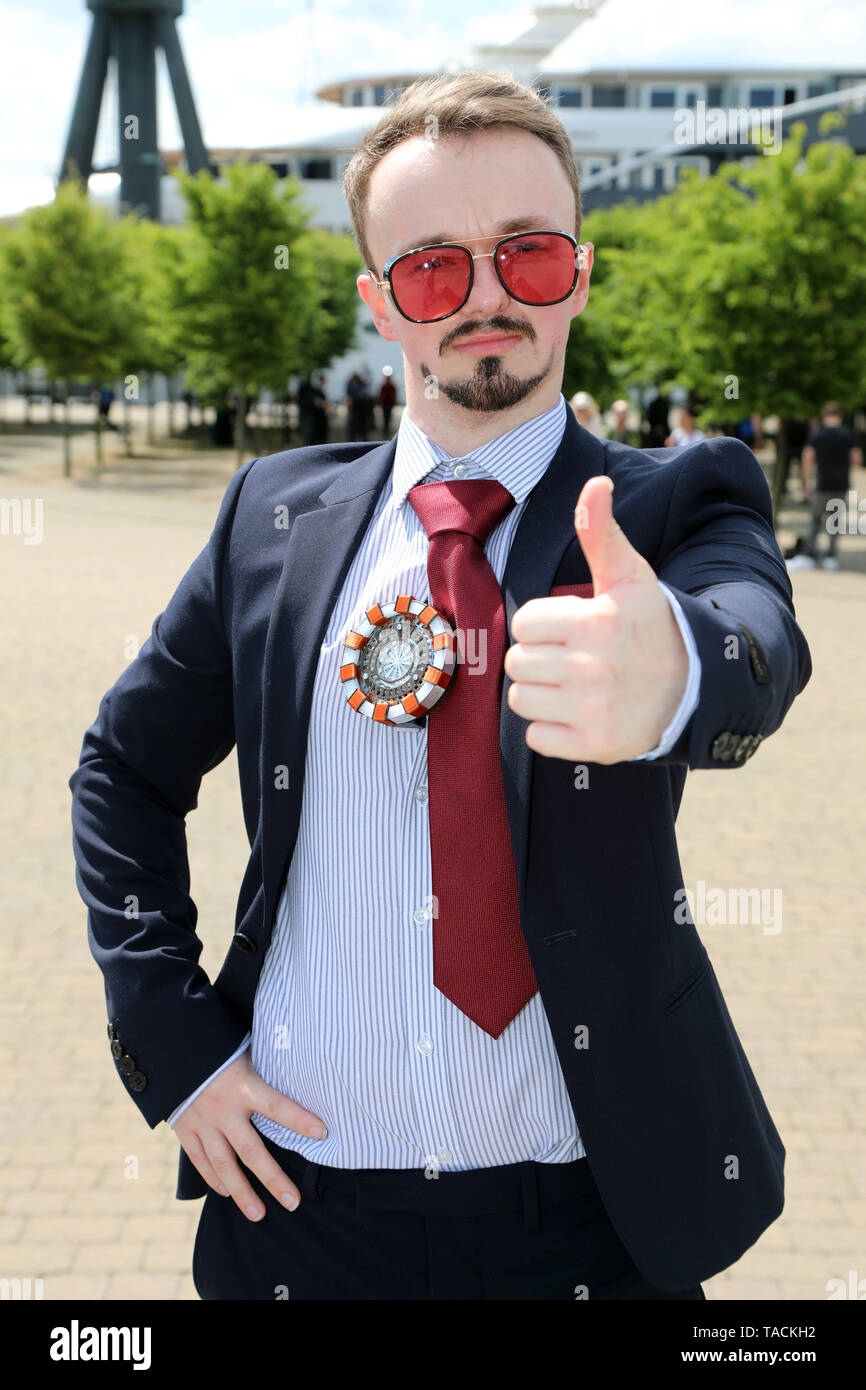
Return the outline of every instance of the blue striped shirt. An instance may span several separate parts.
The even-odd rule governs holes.
[[[406,494],[420,481],[494,477],[512,493],[517,503],[489,536],[484,551],[499,583],[526,500],[552,461],[565,427],[567,405],[562,394],[553,408],[473,450],[463,461],[449,456],[402,413],[390,483],[384,487],[325,633],[313,688],[300,827],[255,996],[252,1031],[234,1054],[168,1118],[171,1126],[207,1084],[252,1042],[251,1064],[267,1083],[322,1119],[328,1131],[325,1140],[311,1140],[255,1112],[250,1118],[262,1134],[318,1163],[347,1168],[415,1168],[459,1170],[522,1162],[569,1163],[585,1154],[539,992],[495,1040],[478,1027],[433,985],[433,895],[427,791],[427,740],[425,723],[404,730],[383,726],[350,710],[339,677],[346,634],[369,607],[404,594],[427,598],[427,535]],[[673,595],[666,591],[689,650],[689,681],[679,709],[652,758],[671,747],[697,703],[700,665],[692,634]]]

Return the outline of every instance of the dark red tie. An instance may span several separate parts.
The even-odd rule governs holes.
[[[499,733],[506,627],[503,596],[483,549],[488,536],[516,503],[509,491],[496,480],[456,480],[415,485],[407,496],[429,536],[427,568],[431,601],[459,631],[458,662],[446,694],[427,719],[429,804],[433,892],[438,905],[433,927],[434,985],[483,1030],[496,1039],[538,990],[519,920],[518,885],[502,778]]]

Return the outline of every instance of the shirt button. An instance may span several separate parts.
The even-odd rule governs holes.
[[[423,803],[428,801],[428,790],[426,785],[420,785],[415,790],[415,797],[418,802]]]
[[[428,1055],[433,1049],[433,1041],[428,1035],[424,1035],[420,1038],[419,1038],[416,1045],[419,1052],[423,1055]]]
[[[454,477],[459,478],[464,478],[467,474],[469,470],[467,464],[459,463],[454,467],[453,472]]]
[[[430,914],[428,910],[424,908],[417,908],[413,913],[413,921],[418,925],[424,925],[428,919]]]
[[[437,1161],[441,1163],[447,1163],[451,1161],[452,1155],[450,1151],[446,1149],[441,1149],[437,1155]]]

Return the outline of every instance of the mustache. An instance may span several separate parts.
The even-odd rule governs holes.
[[[532,325],[527,321],[520,321],[509,318],[503,315],[497,315],[485,322],[467,322],[459,325],[451,332],[445,336],[440,344],[440,354],[454,342],[463,337],[473,336],[481,332],[488,332],[497,331],[503,333],[513,333],[527,336],[530,341],[535,341],[536,333]]]

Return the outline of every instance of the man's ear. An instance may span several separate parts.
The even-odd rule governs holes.
[[[581,245],[581,250],[579,254],[579,270],[577,283],[572,297],[573,317],[579,315],[585,307],[588,299],[590,278],[594,257],[594,243],[586,242]]]
[[[369,272],[363,271],[358,274],[356,282],[359,294],[369,310],[375,326],[380,336],[390,341],[398,341],[398,336],[391,321],[385,296],[380,290]]]

